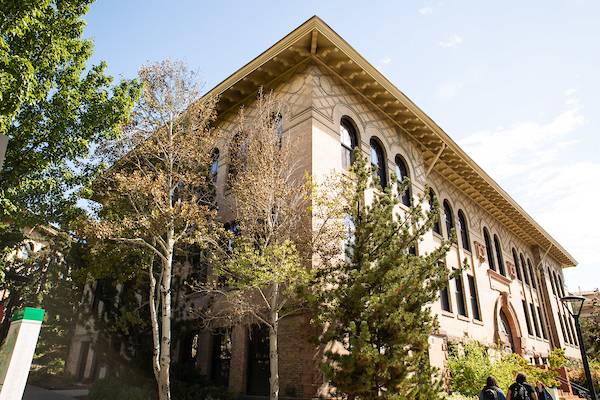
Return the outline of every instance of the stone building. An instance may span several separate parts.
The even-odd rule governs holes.
[[[545,364],[551,348],[564,348],[568,357],[579,358],[573,321],[558,299],[566,294],[562,269],[577,265],[572,256],[538,224],[429,117],[318,17],[313,17],[208,92],[220,96],[218,128],[234,136],[237,112],[243,103],[248,109],[262,86],[290,105],[290,117],[283,123],[284,135],[294,138],[298,161],[315,178],[346,167],[349,153],[357,146],[381,167],[382,177],[389,182],[392,175],[410,178],[411,188],[403,200],[408,205],[429,186],[443,208],[440,224],[420,242],[418,251],[426,253],[454,228],[459,240],[447,256],[447,268],[457,268],[467,259],[468,268],[450,282],[432,308],[439,320],[440,330],[430,337],[430,358],[432,364],[443,369],[446,364],[448,343],[471,339],[520,354],[534,364]],[[259,396],[268,395],[268,340],[265,330],[254,324],[213,331],[192,331],[178,340],[174,354],[178,354],[179,361],[192,364],[214,382],[242,395]],[[320,360],[319,350],[311,340],[315,334],[304,315],[286,319],[280,329],[280,394],[285,397],[311,398],[317,396],[324,382],[317,365]],[[229,200],[227,191],[228,149],[224,146],[215,152],[213,171],[216,175],[217,199],[226,209]]]
[[[433,309],[439,320],[440,330],[430,337],[430,358],[433,365],[444,368],[448,342],[470,338],[488,345],[498,344],[505,349],[522,355],[532,363],[544,364],[551,349],[561,346],[569,357],[579,357],[573,322],[559,300],[566,293],[562,269],[577,265],[572,256],[546,232],[429,117],[318,17],[313,17],[212,89],[210,94],[219,94],[219,128],[234,134],[236,112],[240,105],[251,103],[260,86],[272,91],[291,106],[291,116],[284,124],[284,134],[295,138],[298,157],[304,168],[317,177],[343,168],[348,151],[357,146],[381,166],[388,182],[392,171],[411,180],[410,194],[403,201],[414,201],[427,185],[433,190],[443,208],[442,221],[419,246],[419,251],[426,252],[456,227],[458,242],[447,256],[447,268],[458,268],[465,258],[469,267],[442,292]],[[268,391],[268,340],[260,327],[237,326],[220,332],[197,332],[180,342],[180,354],[186,354],[186,346],[192,346],[196,366],[207,376],[236,392],[247,395],[266,395]],[[315,397],[324,379],[317,369],[318,351],[310,340],[313,333],[305,317],[299,316],[284,323],[280,347],[281,395],[292,397]],[[227,204],[226,180],[228,164],[227,148],[221,148],[215,166],[218,200]]]

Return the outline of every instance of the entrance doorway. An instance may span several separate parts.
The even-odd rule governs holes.
[[[269,342],[268,327],[261,325],[253,325],[250,330],[250,334],[248,344],[247,384],[247,395],[265,396],[269,396],[269,378],[270,374],[269,351]]]
[[[502,344],[504,345],[504,349],[513,353],[515,352],[515,346],[513,337],[513,333],[511,328],[507,317],[503,309],[500,312],[500,327],[499,331]]]

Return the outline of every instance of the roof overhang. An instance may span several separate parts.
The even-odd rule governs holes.
[[[564,267],[571,267],[577,264],[574,258],[531,217],[485,172],[428,116],[334,31],[318,17],[314,16],[219,84],[206,95],[219,95],[218,113],[221,117],[237,110],[239,106],[255,98],[260,87],[272,87],[298,66],[311,61],[320,65],[344,82],[360,96],[383,114],[393,124],[412,137],[421,147],[427,167],[436,161],[433,169],[443,176],[531,246],[540,246],[542,253],[547,253]]]

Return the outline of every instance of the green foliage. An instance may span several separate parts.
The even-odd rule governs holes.
[[[590,315],[582,316],[580,319],[582,335],[588,357],[600,361],[600,294],[596,294],[591,300],[592,304]]]
[[[513,383],[517,373],[522,372],[527,376],[528,381],[533,383],[540,381],[550,388],[559,385],[555,378],[556,374],[553,370],[542,369],[530,364],[522,357],[516,354],[500,354],[495,358],[490,356],[487,348],[473,340],[461,346],[455,346],[450,349],[448,365],[452,376],[452,391],[468,396],[477,396],[484,385],[487,377],[492,376],[496,379],[500,388],[506,393],[509,386]],[[556,365],[563,362],[559,351],[550,357]]]
[[[413,205],[407,212],[399,212],[400,197],[388,190],[378,190],[371,179],[372,173],[363,156],[357,152],[351,173],[354,179],[343,179],[343,197],[335,201],[343,203],[346,219],[352,222],[350,237],[346,242],[346,251],[337,262],[321,268],[314,287],[326,289],[317,293],[315,312],[318,322],[327,328],[320,339],[323,344],[337,343],[325,351],[326,362],[322,366],[323,371],[337,392],[332,395],[365,398],[416,399],[435,399],[440,397],[440,384],[435,383],[428,355],[428,339],[435,327],[435,320],[427,305],[436,300],[440,289],[447,283],[448,273],[442,262],[450,245],[447,241],[427,254],[413,255],[410,247],[416,247],[423,235],[431,229],[438,217],[437,206],[431,210],[422,208],[421,204],[428,203],[424,196],[415,200]],[[396,190],[402,194],[407,182]],[[364,204],[372,193],[373,199],[370,204]]]
[[[93,145],[104,138],[117,136],[122,124],[127,120],[140,90],[136,82],[124,81],[114,86],[112,77],[105,74],[106,64],[89,66],[88,61],[92,54],[92,41],[82,39],[85,23],[82,17],[87,13],[91,0],[36,0],[30,1],[0,0],[0,133],[8,136],[9,140],[4,166],[0,173],[0,220],[4,223],[0,228],[0,249],[14,248],[15,243],[7,239],[6,233],[39,224],[66,224],[78,214],[76,189],[82,187],[94,177],[101,166],[83,163]]]
[[[487,378],[491,374],[492,368],[492,362],[484,347],[478,343],[473,341],[465,344],[462,349],[454,346],[449,349],[449,353],[448,366],[452,376],[452,390],[468,396],[474,396],[478,395]]]
[[[156,391],[153,381],[149,379],[144,379],[135,381],[115,378],[107,378],[96,381],[93,385],[88,396],[89,400],[147,400],[156,398]],[[192,381],[187,381],[179,380],[172,376],[171,398],[174,400],[234,400],[235,396],[225,388],[214,386],[209,383],[203,376],[198,376]],[[188,369],[193,367],[187,366]]]

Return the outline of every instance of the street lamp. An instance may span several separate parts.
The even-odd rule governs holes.
[[[560,299],[564,305],[571,305],[571,307],[565,307],[575,320],[575,322],[579,345],[586,379],[591,398],[591,400],[597,400],[593,382],[586,353],[585,346],[582,336],[579,320],[579,317],[584,303],[586,299],[581,296],[567,296]]]

